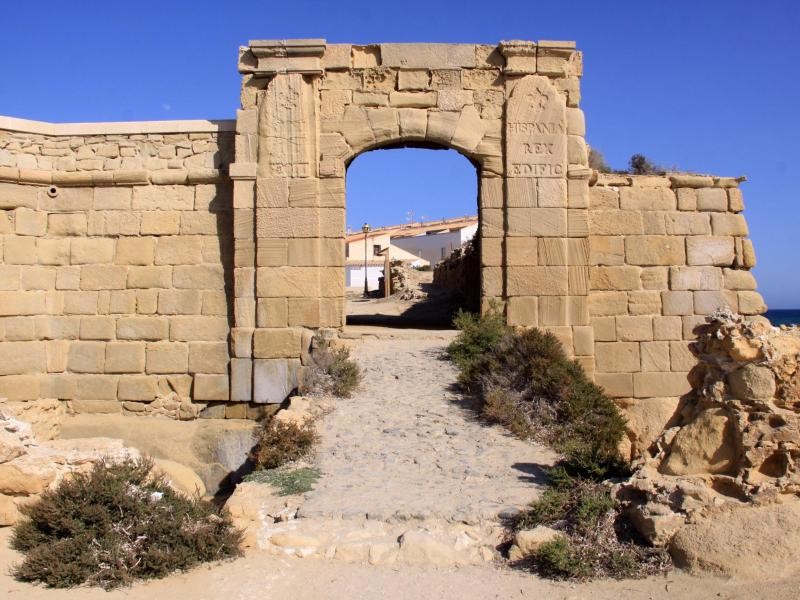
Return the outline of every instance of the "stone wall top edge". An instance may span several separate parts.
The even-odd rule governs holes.
[[[643,174],[617,173],[603,173],[595,171],[595,175],[590,180],[590,185],[611,186],[627,186],[634,185],[647,186],[647,180],[661,180],[669,187],[677,188],[682,187],[700,188],[705,187],[719,187],[724,188],[737,187],[742,183],[747,181],[747,176],[724,176],[685,172],[669,172],[649,175]],[[659,186],[662,184],[654,184]]]
[[[159,121],[105,122],[83,123],[55,123],[23,119],[0,115],[0,130],[36,134],[57,136],[94,135],[114,134],[119,135],[185,133],[215,133],[235,131],[236,120],[181,120]]]

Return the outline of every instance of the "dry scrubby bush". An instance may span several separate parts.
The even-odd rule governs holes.
[[[567,358],[559,342],[552,334],[535,329],[516,331],[506,326],[501,315],[493,314],[478,318],[460,313],[455,323],[462,329],[457,339],[447,349],[460,371],[460,383],[481,400],[483,415],[489,420],[503,424],[520,437],[530,437],[555,448],[577,469],[588,474],[602,475],[618,469],[621,465],[617,447],[624,434],[625,422],[612,400],[597,386],[588,380],[579,364]]]
[[[14,576],[20,580],[43,583],[50,587],[69,587],[85,584],[111,589],[138,579],[160,578],[176,570],[186,570],[201,563],[240,555],[242,533],[233,526],[227,513],[198,498],[187,498],[172,490],[163,478],[153,475],[151,461],[139,460],[113,464],[97,463],[89,473],[75,474],[54,489],[44,492],[38,501],[21,509],[25,518],[14,529],[11,546],[24,554],[24,560],[14,568]]]
[[[257,433],[256,444],[249,454],[256,470],[275,469],[285,464],[302,458],[308,455],[318,440],[318,436],[314,428],[313,422],[307,422],[301,425],[292,422],[269,419],[263,422]]]
[[[565,467],[554,467],[549,474],[549,486],[529,510],[520,515],[514,524],[516,529],[526,529],[542,525],[556,528],[567,535],[541,545],[533,554],[520,561],[518,565],[550,578],[583,580],[603,577],[622,578],[644,577],[665,572],[670,566],[670,559],[665,550],[645,547],[628,520],[624,518],[607,485],[598,481],[573,477]]]
[[[302,392],[307,394],[322,393],[329,393],[338,397],[349,398],[360,384],[362,375],[357,365],[350,357],[349,348],[332,348],[327,340],[320,336],[316,336],[312,342],[311,359],[311,364],[304,382]]]
[[[618,446],[624,434],[625,422],[613,401],[588,379],[578,363],[568,359],[554,335],[534,329],[516,330],[505,325],[502,315],[492,313],[481,318],[460,313],[455,321],[461,331],[447,351],[458,367],[460,384],[479,399],[483,416],[489,420],[503,424],[519,437],[531,438],[551,446],[562,454],[564,460],[549,472],[548,487],[538,501],[516,519],[515,528],[522,529],[543,525],[559,528],[567,536],[545,544],[520,563],[548,577],[582,579],[611,576],[619,578],[649,575],[664,570],[669,565],[667,555],[641,546],[603,479],[627,474],[627,467],[619,455]]]

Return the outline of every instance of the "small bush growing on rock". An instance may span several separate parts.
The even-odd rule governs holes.
[[[591,168],[596,170],[601,173],[609,173],[613,171],[608,164],[603,154],[598,150],[590,146],[588,156],[588,166]]]
[[[128,584],[137,579],[161,578],[177,570],[186,570],[201,563],[241,555],[242,532],[234,528],[227,513],[198,498],[188,498],[177,493],[162,478],[152,475],[152,461],[140,460],[111,464],[97,463],[89,473],[75,473],[53,490],[45,491],[38,501],[20,508],[26,518],[14,528],[11,546],[24,554],[24,561],[13,569],[16,579],[62,588],[87,584],[109,589]]]
[[[264,422],[258,432],[257,441],[250,455],[256,469],[274,469],[282,466],[287,463],[300,459],[308,455],[318,440],[318,436],[311,421],[301,425],[291,422],[278,421],[271,419]]]
[[[551,469],[549,485],[542,495],[528,510],[516,518],[515,529],[526,529],[542,525],[557,528],[566,536],[544,543],[531,554],[518,564],[549,578],[580,580],[607,577],[620,579],[649,576],[666,571],[671,563],[665,551],[641,546],[636,538],[632,526],[623,517],[607,485],[589,479],[573,478],[563,466]]]
[[[636,175],[656,175],[663,174],[664,169],[652,162],[645,156],[641,154],[633,154],[629,161],[629,173]]]
[[[312,343],[311,358],[312,362],[302,390],[306,394],[321,393],[330,393],[338,397],[349,398],[360,384],[362,379],[362,374],[357,364],[351,359],[349,348],[331,348],[330,343],[320,336],[316,336]]]

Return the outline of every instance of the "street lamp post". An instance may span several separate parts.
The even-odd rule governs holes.
[[[362,231],[365,237],[365,258],[364,281],[364,290],[363,294],[364,298],[368,298],[369,294],[368,285],[368,278],[367,251],[367,247],[368,233],[370,232],[371,228],[369,224],[365,222],[362,226]]]

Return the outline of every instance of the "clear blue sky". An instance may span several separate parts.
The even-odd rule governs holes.
[[[502,39],[573,39],[584,52],[583,107],[587,115],[587,140],[603,152],[613,167],[623,167],[631,153],[642,152],[663,165],[723,175],[748,175],[744,188],[748,219],[760,263],[756,271],[762,292],[772,308],[800,307],[800,279],[796,263],[800,225],[797,156],[800,133],[800,4],[796,0],[610,1],[509,0],[505,2],[441,1],[363,2],[347,1],[233,2],[141,0],[135,2],[43,0],[29,3],[6,2],[0,44],[0,114],[50,121],[231,118],[238,103],[237,46],[258,38],[325,37],[329,42],[422,41],[494,43]],[[352,167],[352,187],[375,192],[389,184],[399,201],[386,201],[369,217],[374,223],[401,220],[410,208],[403,185],[424,183],[434,197],[452,198],[453,215],[474,204],[474,178],[465,159],[445,153],[433,160],[445,162],[449,176],[436,176],[427,152],[401,152],[360,156]],[[357,223],[355,191],[347,223]],[[396,154],[402,157],[402,170],[385,163]]]

